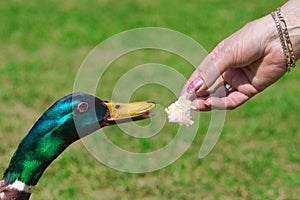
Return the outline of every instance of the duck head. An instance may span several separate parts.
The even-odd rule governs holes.
[[[21,183],[28,187],[36,185],[45,170],[53,160],[59,156],[71,143],[103,127],[112,125],[118,123],[123,123],[148,118],[151,116],[150,111],[155,105],[153,101],[148,101],[125,104],[109,102],[88,94],[80,93],[75,93],[62,98],[54,103],[38,120],[21,142],[18,147],[13,156],[0,184],[0,194],[5,196],[5,191],[15,183]]]

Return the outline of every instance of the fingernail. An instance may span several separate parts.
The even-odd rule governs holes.
[[[192,81],[189,85],[187,89],[188,94],[189,93],[191,93],[196,92],[194,91],[198,89],[203,85],[203,81],[202,78],[198,77]]]

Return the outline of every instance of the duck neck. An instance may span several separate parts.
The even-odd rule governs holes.
[[[52,129],[45,132],[45,129],[43,128],[37,123],[30,131],[21,142],[18,147],[12,158],[8,167],[4,173],[3,179],[13,184],[15,181],[19,181],[27,185],[36,185],[43,173],[53,160],[57,158],[68,146],[79,138],[74,132],[76,130],[67,129],[62,126],[71,127],[69,124],[65,124],[56,129]]]

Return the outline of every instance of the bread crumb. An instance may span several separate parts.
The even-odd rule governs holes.
[[[181,96],[178,100],[165,109],[166,113],[167,113],[169,122],[174,123],[179,123],[180,126],[189,126],[193,124],[194,122],[191,118],[191,112],[190,114],[191,108],[191,101],[187,100],[185,96]]]

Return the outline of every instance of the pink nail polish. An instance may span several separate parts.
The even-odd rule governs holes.
[[[189,93],[191,93],[195,92],[195,90],[199,89],[203,84],[203,80],[199,77],[198,77],[192,81],[189,85],[187,89],[188,94]]]

